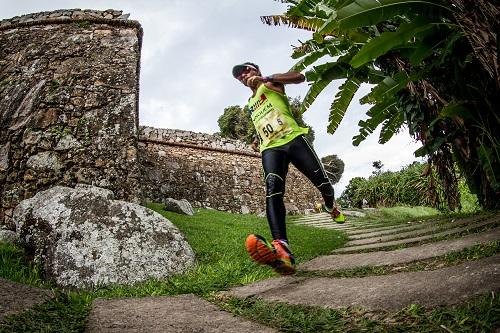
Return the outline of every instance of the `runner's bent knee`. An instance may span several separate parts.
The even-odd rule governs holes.
[[[269,197],[279,195],[283,196],[284,194],[284,179],[280,176],[276,174],[272,173],[267,174],[265,179],[266,187],[266,196]]]

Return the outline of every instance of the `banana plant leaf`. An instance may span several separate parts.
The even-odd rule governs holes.
[[[393,137],[393,135],[398,133],[403,125],[405,120],[404,113],[395,107],[395,112],[383,123],[378,142],[381,144],[385,144],[387,142]]]
[[[336,96],[330,108],[329,121],[327,128],[327,132],[331,134],[335,132],[343,118],[354,96],[358,90],[362,81],[355,76],[349,78],[339,87],[339,91]]]
[[[420,15],[432,18],[435,17],[452,16],[451,5],[443,0],[357,0],[338,10],[336,14],[338,27],[343,30],[375,25],[394,16],[409,13],[412,15]]]
[[[393,114],[397,112],[397,102],[395,98],[391,98],[393,99],[388,99],[373,106],[366,114],[370,117],[366,120],[360,120],[358,124],[359,128],[359,134],[353,137],[353,145],[357,146],[363,141],[381,124]]]
[[[347,63],[341,62],[337,62],[333,63],[328,63],[320,66],[314,67],[313,70],[306,73],[306,77],[308,81],[313,81],[313,82],[305,96],[301,106],[300,112],[302,113],[306,111],[315,100],[318,95],[335,79],[344,79],[347,77],[347,73],[351,68]]]
[[[397,30],[393,32],[387,32],[383,33],[379,36],[372,39],[362,47],[360,51],[354,56],[350,63],[355,68],[359,67],[385,54],[393,48],[406,44],[418,34],[423,31],[432,29],[435,23],[431,22],[427,19],[421,18],[417,18],[406,24],[401,24]],[[418,45],[414,46],[418,49]]]

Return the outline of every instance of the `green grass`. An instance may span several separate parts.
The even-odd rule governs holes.
[[[331,309],[264,301],[259,299],[242,299],[230,298],[213,300],[226,310],[235,314],[277,329],[281,332],[311,333],[332,332],[440,332],[492,332],[492,329],[500,326],[500,299],[498,295],[492,294],[485,296],[479,297],[463,305],[430,309],[426,309],[416,305],[411,305],[396,313],[387,311],[371,312],[353,308]]]
[[[397,206],[399,207],[383,208],[377,209],[372,211],[367,209],[367,216],[362,220],[369,222],[378,222],[391,224],[392,223],[405,222],[411,220],[420,220],[435,219],[439,219],[441,213],[437,210],[433,208],[427,207],[417,207]]]
[[[26,259],[25,251],[21,248],[12,244],[0,243],[0,277],[3,277],[13,281],[34,286],[43,287],[47,284],[42,280],[39,268],[31,263]]]
[[[196,254],[197,266],[186,274],[174,276],[164,280],[152,280],[131,286],[118,285],[77,292],[60,290],[43,281],[38,269],[26,261],[22,250],[12,245],[0,245],[0,255],[2,266],[0,270],[0,277],[38,287],[53,288],[58,296],[53,300],[40,305],[30,311],[10,317],[0,325],[0,332],[27,332],[31,331],[54,332],[80,332],[93,300],[97,297],[132,297],[168,295],[191,293],[204,297],[214,292],[268,278],[277,275],[268,268],[257,265],[249,259],[244,247],[244,240],[249,233],[257,233],[270,238],[266,219],[250,215],[237,215],[212,210],[200,209],[194,217],[163,211],[160,204],[151,204],[148,206],[169,219],[183,232]],[[346,236],[338,231],[317,229],[290,225],[288,229],[288,236],[293,250],[298,262],[305,261],[317,256],[328,253],[346,243]]]
[[[0,277],[39,287],[52,288],[57,297],[19,315],[8,317],[0,326],[0,332],[82,332],[93,300],[97,297],[125,297],[171,295],[191,293],[201,296],[238,315],[246,317],[285,332],[445,332],[441,325],[455,332],[488,332],[492,327],[500,325],[499,319],[500,303],[496,295],[481,297],[465,305],[428,310],[413,305],[397,313],[387,312],[373,313],[355,309],[327,309],[265,302],[257,299],[240,300],[220,296],[219,291],[235,286],[249,283],[277,275],[268,268],[257,265],[250,260],[244,249],[244,240],[249,233],[257,233],[269,238],[269,230],[266,219],[250,215],[238,215],[202,209],[193,217],[162,211],[160,205],[152,204],[148,206],[164,215],[183,232],[197,255],[197,266],[190,272],[163,280],[152,280],[132,286],[112,286],[86,291],[60,290],[44,281],[38,269],[26,260],[24,252],[16,246],[0,244]],[[328,254],[346,241],[346,235],[336,231],[289,224],[288,229],[291,245],[299,263],[323,254]],[[366,220],[404,223],[409,220],[442,219],[443,215],[435,216],[433,211],[396,207],[371,214]],[[451,264],[466,260],[476,259],[487,254],[498,253],[498,243],[493,246],[477,248],[441,259]],[[374,271],[368,274],[378,274]]]

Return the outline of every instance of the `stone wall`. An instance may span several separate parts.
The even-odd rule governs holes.
[[[75,9],[32,14],[0,21],[0,224],[8,224],[14,206],[23,199],[31,197],[38,191],[56,184],[73,185],[77,183],[92,184],[113,190],[118,198],[134,201],[139,201],[139,169],[137,161],[138,109],[138,84],[142,30],[138,22],[130,21],[119,11],[110,10],[102,12]]]
[[[196,207],[209,207],[230,212],[259,213],[265,210],[265,191],[260,156],[247,145],[239,141],[219,137],[221,136],[169,129],[161,129],[140,126],[139,153],[142,171],[142,193],[145,200],[160,202],[169,197],[176,199],[187,199]],[[316,188],[299,172],[292,166],[290,166],[286,189],[285,202],[289,211],[296,209],[302,211],[313,208],[314,203],[322,200]]]

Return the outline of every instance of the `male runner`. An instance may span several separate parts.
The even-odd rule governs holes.
[[[322,210],[330,214],[335,222],[342,224],[345,220],[344,216],[334,205],[334,191],[321,163],[312,147],[305,137],[308,132],[308,128],[303,128],[299,126],[293,117],[285,90],[284,84],[304,82],[305,78],[300,72],[290,72],[268,76],[262,76],[259,67],[253,63],[247,62],[233,67],[232,72],[233,76],[252,90],[252,95],[248,101],[248,106],[251,113],[251,118],[256,130],[259,141],[266,188],[266,212],[273,239],[270,245],[262,236],[250,234],[246,240],[246,247],[252,259],[261,264],[271,265],[277,273],[285,275],[296,273],[295,261],[290,249],[286,233],[286,227],[285,223],[286,211],[283,199],[285,188],[285,182],[288,166],[290,162],[312,182],[321,193],[324,200]]]

